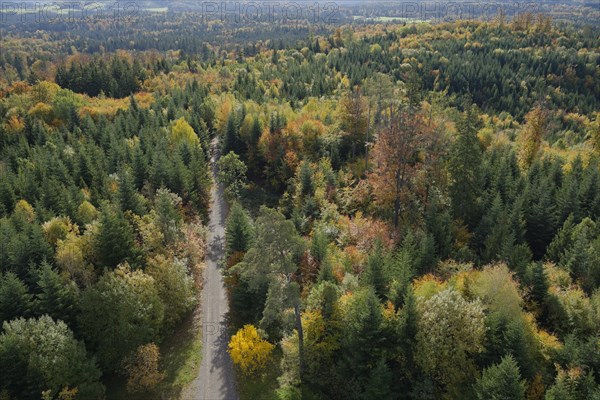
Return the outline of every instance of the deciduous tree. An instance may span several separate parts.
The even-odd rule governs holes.
[[[94,361],[89,359],[82,343],[77,341],[65,323],[61,321],[55,321],[47,315],[37,319],[26,319],[21,318],[4,324],[3,328],[4,332],[0,336],[0,387],[16,398],[30,400],[36,400],[42,398],[42,392],[48,391],[52,398],[65,388],[71,388],[76,389],[76,399],[96,399],[104,396],[104,387],[99,381],[101,374]]]
[[[228,351],[234,364],[239,367],[243,374],[250,375],[264,369],[275,346],[263,339],[254,325],[246,325],[231,337],[228,347]]]

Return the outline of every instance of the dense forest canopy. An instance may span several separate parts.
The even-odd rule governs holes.
[[[150,10],[165,5],[147,1],[133,23],[121,25],[109,19],[42,22],[3,32],[0,66],[0,399],[169,398],[163,392],[171,383],[169,338],[176,337],[197,305],[208,220],[211,185],[222,184],[230,212],[226,222],[224,273],[231,309],[229,354],[235,365],[242,399],[478,399],[579,400],[600,398],[600,30],[597,25],[551,20],[562,12],[559,4],[548,14],[501,15],[488,21],[412,22],[394,20],[394,10],[383,5],[359,16],[355,6],[340,7],[338,23],[237,23],[202,20],[194,9]],[[221,155],[213,183],[209,161],[217,141]],[[578,3],[573,14],[591,8],[588,4]]]

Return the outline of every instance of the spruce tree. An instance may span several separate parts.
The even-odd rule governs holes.
[[[351,380],[359,379],[363,380],[369,375],[370,367],[379,359],[383,338],[381,334],[382,312],[379,300],[372,288],[366,288],[354,294],[345,311],[345,317],[343,322],[345,327],[345,334],[342,339],[343,371],[344,378]]]
[[[310,247],[311,254],[318,263],[322,265],[326,258],[327,254],[327,250],[328,244],[327,236],[322,230],[318,229],[313,233],[313,237],[311,243],[311,249]]]
[[[559,262],[563,255],[566,249],[571,247],[572,243],[572,237],[573,231],[575,227],[573,214],[569,216],[563,224],[562,228],[558,231],[556,235],[552,240],[547,249],[546,254],[547,259],[555,262]]]
[[[244,253],[248,251],[252,241],[252,230],[251,221],[249,215],[239,203],[235,202],[232,207],[226,223],[226,250],[228,255],[231,255],[237,252]]]
[[[70,326],[73,326],[77,312],[77,308],[79,293],[78,289],[75,283],[62,277],[47,263],[42,263],[38,275],[37,285],[40,291],[36,296],[36,301],[35,305],[37,314],[42,315],[46,314],[51,316],[54,320],[61,320],[65,322]]]
[[[519,368],[516,361],[511,354],[502,358],[501,362],[486,369],[478,380],[475,386],[478,400],[525,400],[525,381],[521,379]]]
[[[5,321],[9,321],[15,318],[28,316],[32,308],[32,296],[28,291],[27,287],[13,272],[7,272],[0,276],[0,325]]]
[[[239,134],[238,129],[233,111],[228,117],[225,132],[225,136],[223,142],[223,154],[226,154],[230,152],[233,152],[237,154],[242,154],[241,150]]]
[[[133,179],[135,186],[137,190],[141,190],[145,182],[148,177],[148,160],[140,146],[137,146],[134,152],[133,159]]]
[[[314,195],[313,171],[310,165],[306,160],[301,165],[299,173],[300,187],[300,194],[302,199]]]
[[[120,174],[119,189],[118,193],[119,197],[119,203],[123,212],[130,211],[138,215],[142,215],[146,213],[142,201],[141,196],[137,193],[134,181],[132,175],[129,171],[124,171]]]
[[[461,220],[471,228],[475,226],[478,214],[478,200],[481,190],[481,180],[480,167],[482,159],[482,154],[480,144],[477,135],[477,115],[474,106],[470,106],[460,118],[457,125],[457,137],[450,149],[450,158],[448,168],[450,175],[450,187],[449,187],[454,217]]]
[[[133,230],[124,216],[121,210],[109,205],[105,205],[100,216],[100,225],[98,233],[95,239],[95,253],[100,267],[106,267],[113,268],[124,261],[133,261],[135,253],[135,243]]]
[[[390,400],[396,398],[392,392],[392,387],[393,375],[391,370],[386,364],[385,359],[380,359],[370,373],[364,391],[360,397],[361,400],[370,400],[374,399],[381,400]]]
[[[365,272],[365,279],[368,284],[372,286],[376,294],[380,299],[384,298],[386,291],[386,286],[387,280],[384,274],[384,270],[385,260],[381,243],[378,241],[375,246],[373,253],[368,259],[367,269]]]

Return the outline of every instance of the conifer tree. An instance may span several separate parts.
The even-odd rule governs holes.
[[[572,236],[575,225],[573,215],[569,215],[556,235],[552,240],[547,249],[546,256],[547,259],[555,262],[559,262],[563,255],[566,249],[572,245]]]
[[[530,264],[529,275],[529,281],[531,289],[531,298],[538,306],[542,306],[544,303],[548,294],[549,285],[547,276],[542,263],[540,262]]]
[[[222,150],[224,154],[231,152],[238,154],[242,154],[239,135],[238,128],[236,122],[235,116],[233,112],[231,112],[228,117],[223,139]]]
[[[27,317],[32,309],[33,304],[32,297],[28,290],[27,286],[12,272],[6,272],[0,276],[0,324],[5,321],[9,321],[18,317]]]
[[[140,146],[137,146],[134,152],[132,170],[133,168],[133,179],[135,186],[137,190],[141,190],[145,182],[148,177],[148,160]]]
[[[314,196],[314,190],[313,173],[312,169],[310,165],[306,160],[301,164],[299,173],[300,187],[300,194],[303,199],[310,196]]]
[[[369,400],[373,399],[384,400],[390,400],[395,398],[392,389],[393,374],[389,367],[386,364],[385,360],[381,359],[377,363],[369,375],[365,390],[359,399]]]
[[[502,358],[501,362],[484,370],[482,375],[475,385],[478,400],[525,400],[525,381],[521,379],[519,368],[515,359],[510,355]]]
[[[478,216],[478,200],[481,190],[481,177],[480,168],[482,157],[480,144],[477,135],[477,114],[474,106],[470,106],[460,118],[457,127],[457,137],[450,149],[450,158],[448,168],[450,175],[450,194],[454,217],[462,221],[471,228],[475,226]]]
[[[47,263],[43,263],[38,272],[38,278],[37,285],[41,291],[36,296],[36,312],[40,315],[49,314],[54,320],[61,320],[72,326],[75,322],[75,318],[77,314],[79,291],[75,283],[64,279]]]
[[[231,208],[227,221],[225,230],[226,236],[226,249],[228,256],[238,252],[243,253],[247,252],[250,247],[252,240],[252,230],[251,221],[249,215],[239,203],[235,202]]]
[[[313,238],[312,238],[310,250],[311,250],[311,254],[318,263],[322,265],[326,259],[327,253],[328,242],[326,234],[320,229],[316,229],[313,234]]]
[[[140,216],[146,213],[141,199],[141,195],[137,193],[132,175],[129,171],[124,171],[120,174],[119,189],[119,202],[122,212],[130,211]]]
[[[348,304],[343,321],[345,328],[345,334],[342,339],[342,350],[343,357],[342,361],[345,378],[352,380],[365,380],[368,376],[370,368],[380,357],[382,349],[381,344],[384,339],[381,334],[382,313],[379,300],[372,288],[366,288],[353,294],[350,304]]]
[[[365,272],[365,279],[368,284],[374,288],[375,293],[380,299],[384,298],[386,291],[386,286],[387,280],[384,274],[384,270],[385,260],[381,243],[379,240],[376,244],[372,254],[368,257],[367,269]]]
[[[113,268],[125,260],[132,261],[136,252],[136,248],[133,231],[127,220],[124,216],[121,210],[106,204],[101,212],[99,221],[100,225],[98,233],[95,239],[95,251],[100,267],[106,267]]]

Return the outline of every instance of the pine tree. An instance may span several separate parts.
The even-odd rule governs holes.
[[[400,322],[398,326],[399,347],[406,367],[414,364],[414,352],[418,327],[418,315],[416,299],[411,286],[409,286],[403,299],[403,305],[399,314]],[[407,372],[411,369],[407,367]]]
[[[375,367],[370,373],[368,379],[365,390],[360,397],[360,399],[369,400],[375,399],[380,400],[390,400],[395,398],[392,389],[393,374],[389,367],[386,364],[385,360],[378,361]]]
[[[250,247],[252,240],[252,230],[251,221],[249,215],[239,203],[235,202],[230,211],[227,221],[225,230],[226,240],[226,249],[228,256],[238,252],[243,253],[247,252]]]
[[[183,219],[180,210],[182,199],[176,194],[171,192],[167,189],[160,189],[156,192],[155,201],[155,207],[157,215],[156,223],[163,236],[163,241],[165,245],[173,244],[181,235],[181,226]]]
[[[224,155],[230,152],[233,152],[237,154],[242,154],[239,135],[238,129],[233,111],[228,117],[225,132],[225,136],[223,141],[222,150]]]
[[[137,146],[134,152],[133,161],[133,179],[135,186],[136,190],[141,190],[143,187],[145,182],[148,177],[148,160],[140,146]]]
[[[517,363],[511,354],[502,358],[500,363],[485,369],[481,377],[475,385],[477,396],[479,400],[525,400],[525,381],[521,377]]]
[[[317,262],[321,265],[323,264],[326,258],[327,254],[328,242],[327,236],[322,230],[318,229],[313,233],[313,237],[311,243],[311,254]]]
[[[77,308],[79,292],[75,283],[62,277],[47,263],[43,263],[38,272],[38,278],[37,285],[40,290],[36,297],[36,312],[40,315],[49,314],[54,320],[61,320],[65,322],[70,326],[74,325],[77,312]]]
[[[567,248],[570,248],[573,242],[572,239],[573,231],[575,227],[573,214],[569,216],[563,224],[562,228],[558,231],[556,235],[552,240],[547,249],[546,256],[547,259],[555,262],[559,262],[563,256],[564,253]]]
[[[368,376],[371,365],[378,361],[382,348],[381,344],[384,339],[381,334],[382,314],[379,300],[372,288],[366,288],[353,294],[351,302],[346,308],[343,323],[345,327],[345,334],[342,339],[342,360],[344,377],[351,380],[364,379]]]
[[[367,269],[365,272],[365,279],[368,284],[372,286],[376,294],[380,299],[384,298],[386,291],[386,286],[387,280],[384,274],[384,270],[385,260],[381,243],[378,241],[375,246],[373,253],[368,257]]]
[[[306,160],[301,164],[299,173],[300,187],[300,194],[302,199],[314,195],[314,190],[313,173],[312,169],[310,165]]]
[[[119,189],[118,193],[119,195],[119,202],[122,212],[131,211],[140,216],[145,214],[144,206],[141,200],[141,196],[137,193],[132,175],[129,171],[124,171],[120,174]]]
[[[32,309],[32,296],[28,291],[27,287],[13,272],[7,272],[0,276],[0,324],[5,321],[9,321],[18,317],[27,317]]]
[[[293,224],[278,211],[262,206],[255,224],[255,241],[244,257],[242,277],[248,280],[250,290],[256,291],[267,285],[268,289],[262,320],[259,325],[276,337],[280,333],[282,316],[284,308],[293,308],[294,312],[295,326],[298,336],[298,347],[300,380],[304,374],[304,337],[301,316],[301,308],[300,287],[294,277],[298,269],[297,262],[304,249],[304,242],[297,232]]]
[[[457,125],[458,136],[450,149],[450,158],[448,168],[451,180],[449,189],[454,217],[461,220],[471,228],[475,226],[478,216],[478,200],[481,190],[481,180],[480,167],[482,160],[482,154],[477,132],[477,114],[475,108],[471,105],[460,118]]]
[[[525,195],[524,217],[526,222],[526,231],[525,236],[535,258],[539,259],[543,256],[557,229],[558,219],[555,200],[553,194],[554,188],[550,179],[545,179],[539,183],[530,184],[527,188]],[[535,163],[530,170],[535,169]]]
[[[105,205],[100,216],[100,225],[98,233],[95,239],[95,253],[100,267],[106,267],[113,268],[124,261],[133,261],[136,249],[133,230],[124,216],[120,209],[107,205]]]
[[[549,285],[547,276],[542,263],[538,262],[539,263],[532,263],[530,267],[529,280],[531,289],[530,294],[533,301],[540,306],[544,304],[546,297],[548,294]]]

